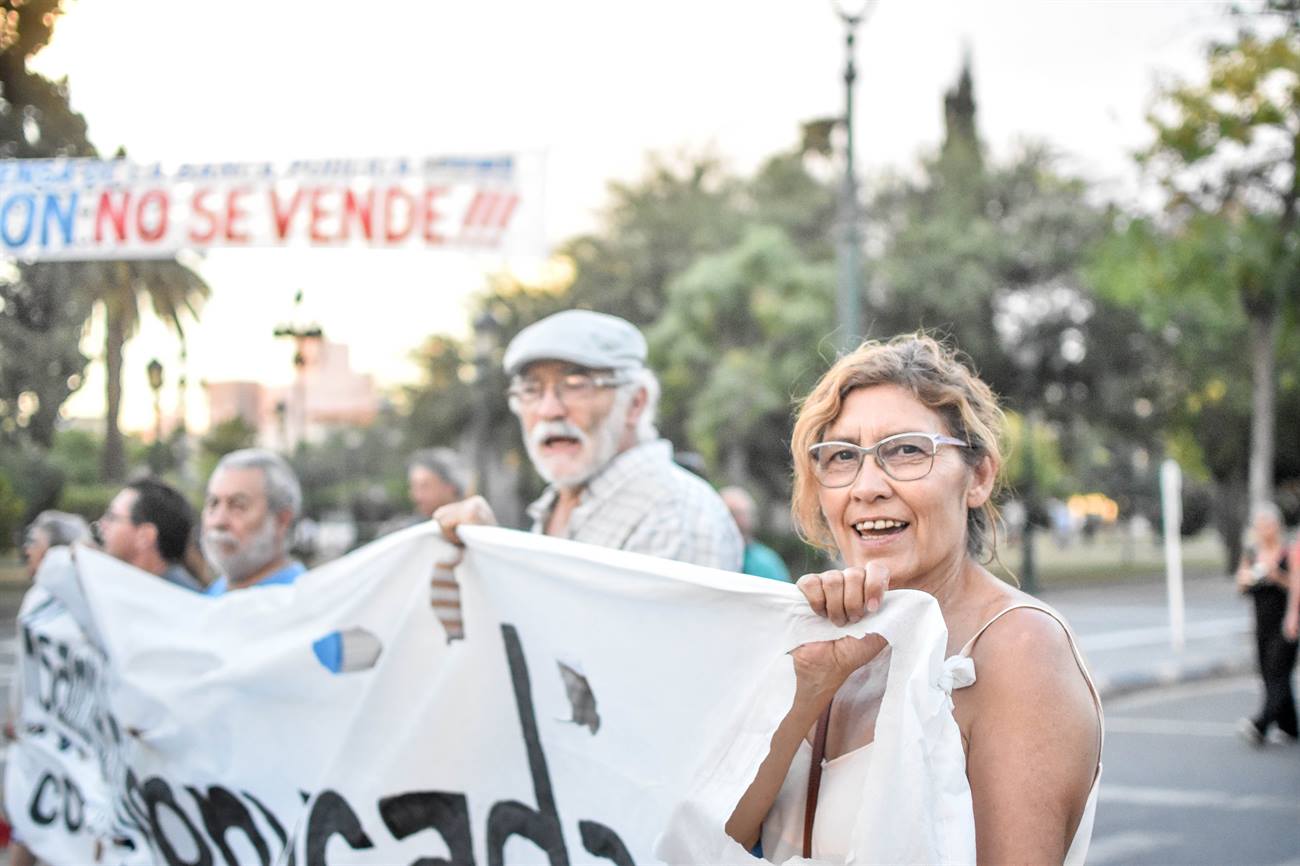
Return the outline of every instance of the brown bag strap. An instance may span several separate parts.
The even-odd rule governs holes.
[[[831,709],[831,704],[829,703],[817,721],[812,748],[812,757],[807,788],[803,843],[803,857],[809,860],[812,856],[812,836],[817,803],[819,794],[823,759]]]

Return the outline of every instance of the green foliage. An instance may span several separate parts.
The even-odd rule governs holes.
[[[4,474],[12,485],[17,497],[25,503],[25,510],[22,516],[23,525],[30,522],[39,512],[56,506],[64,484],[64,473],[47,456],[41,449],[26,440],[19,440],[6,447],[0,449],[0,474]]]
[[[1027,471],[1031,460],[1039,495],[1063,498],[1078,491],[1061,454],[1057,431],[1043,423],[1031,424],[1024,416],[1010,411],[1006,417],[1006,440],[1004,458],[1004,479],[1013,491],[1025,484]],[[1033,450],[1031,459],[1028,450],[1031,446]]]
[[[680,155],[675,158],[652,156],[645,175],[638,183],[609,183],[610,202],[603,215],[601,233],[576,238],[563,249],[572,259],[577,273],[568,291],[565,305],[615,313],[641,326],[653,322],[662,308],[669,281],[687,269],[699,256],[725,248],[737,240],[743,228],[741,182],[729,173],[715,155]]]
[[[82,263],[40,263],[9,266],[0,277],[0,443],[13,444],[21,437],[46,448],[51,444],[60,406],[80,385],[87,360],[78,350],[82,326],[90,312],[90,300],[81,288],[95,266]],[[61,0],[4,0],[0,5],[4,27],[0,29],[0,158],[93,156],[84,119],[70,108],[67,81],[52,82],[27,69],[28,60],[48,42],[61,8]]]
[[[68,483],[84,485],[93,484],[99,481],[99,464],[102,442],[100,438],[86,431],[71,429],[59,433],[49,454],[50,460],[60,469]]]
[[[107,479],[120,479],[125,475],[126,463],[124,443],[118,424],[122,392],[122,356],[125,345],[139,328],[141,301],[147,301],[155,315],[170,326],[184,346],[184,317],[197,320],[199,309],[210,293],[209,287],[195,272],[173,260],[141,260],[100,263],[86,286],[92,299],[104,309],[105,328],[106,406],[102,474]]]
[[[290,460],[302,486],[304,500],[303,513],[317,519],[331,511],[346,510],[361,524],[378,522],[406,509],[405,496],[394,497],[391,492],[405,476],[406,452],[399,447],[401,436],[392,417],[382,417],[371,427],[332,431],[323,442],[303,445]]]
[[[17,493],[12,483],[4,471],[0,469],[0,553],[7,552],[13,548],[23,527],[23,520],[26,504]]]
[[[200,477],[205,479],[209,478],[218,461],[225,455],[237,450],[252,447],[256,444],[257,430],[246,422],[241,416],[237,415],[212,427],[200,441],[199,447],[200,469]]]
[[[732,483],[758,482],[767,495],[786,495],[789,470],[788,442],[793,399],[808,390],[826,364],[818,349],[830,352],[822,340],[832,329],[834,272],[828,263],[808,263],[781,229],[761,226],[752,228],[734,248],[701,259],[669,286],[666,305],[657,323],[648,332],[652,367],[658,372],[663,389],[662,428],[673,440],[689,442]]]
[[[88,359],[80,352],[79,343],[91,302],[78,288],[77,281],[85,266],[66,263],[44,263],[12,268],[0,280],[0,441],[12,441],[21,433],[40,446],[51,446],[61,404],[80,386]]]
[[[58,509],[83,516],[88,522],[93,522],[104,514],[112,500],[121,490],[120,485],[114,484],[92,483],[94,484],[69,484],[64,487],[58,505]]]

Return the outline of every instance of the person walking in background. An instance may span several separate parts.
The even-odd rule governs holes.
[[[1289,570],[1289,583],[1287,601],[1287,608],[1283,623],[1283,633],[1287,640],[1295,642],[1300,638],[1300,567]],[[1289,561],[1300,563],[1300,534],[1298,534],[1291,549]]]
[[[752,496],[744,489],[738,486],[731,486],[721,489],[719,493],[731,513],[744,540],[742,572],[749,575],[788,582],[792,582],[788,569],[776,551],[756,540],[754,536],[757,506]]]
[[[1282,633],[1287,608],[1291,566],[1284,544],[1282,518],[1277,506],[1272,503],[1261,503],[1252,508],[1250,541],[1236,574],[1236,584],[1240,591],[1251,596],[1254,605],[1258,664],[1264,687],[1264,699],[1259,711],[1254,717],[1238,720],[1238,731],[1250,744],[1259,746],[1270,740],[1295,743],[1300,735],[1297,728],[1297,713],[1291,684],[1292,672],[1297,658],[1297,642]]]
[[[180,493],[168,484],[153,478],[144,478],[127,484],[111,501],[103,516],[96,523],[97,534],[105,552],[114,557],[182,588],[201,591],[204,586],[184,565],[187,548],[195,521],[193,509]]]

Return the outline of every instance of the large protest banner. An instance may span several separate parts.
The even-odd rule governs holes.
[[[884,691],[871,768],[862,785],[889,796],[864,796],[855,831],[863,862],[973,862],[973,830],[960,739],[950,712],[944,626],[932,598],[916,593],[892,592],[878,615],[845,630],[816,618],[791,586],[653,558],[494,528],[464,529],[469,549],[459,570],[466,636],[449,644],[429,606],[429,566],[449,554],[428,524],[377,542],[288,586],[234,593],[219,600],[156,593],[151,582],[93,553],[75,557],[90,622],[104,651],[108,703],[114,724],[127,732],[119,760],[103,762],[117,820],[135,834],[135,850],[110,845],[105,862],[350,864],[429,863],[753,863],[752,856],[723,833],[725,821],[762,760],[794,693],[793,667],[786,652],[806,641],[877,631],[892,647],[876,663]],[[320,651],[321,637],[341,633],[341,659]],[[355,636],[364,632],[383,647],[376,658]]]
[[[49,863],[76,866],[95,861],[68,853],[86,850],[87,831],[69,839],[65,820],[43,821],[56,799],[35,769],[43,764],[14,756],[39,750],[43,740],[30,731],[51,732],[96,756],[108,800],[100,863],[271,863],[277,857],[324,765],[339,750],[345,728],[359,706],[369,670],[336,673],[322,662],[322,650],[343,627],[370,634],[381,646],[412,608],[426,612],[425,630],[440,629],[428,602],[432,562],[449,554],[448,545],[429,532],[402,540],[384,540],[305,575],[298,583],[210,598],[175,587],[88,548],[52,550],[38,575],[36,592],[48,593],[61,608],[58,616],[24,617],[20,623],[21,710],[18,741],[11,746],[6,769],[6,805],[18,836]]]
[[[541,152],[414,158],[328,159],[269,162],[192,163],[169,165],[75,158],[0,160],[0,253],[25,260],[78,260],[169,257],[184,249],[267,247],[310,247],[453,250],[532,255],[544,254]]]

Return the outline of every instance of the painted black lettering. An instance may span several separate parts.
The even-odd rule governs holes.
[[[55,821],[58,816],[57,809],[46,811],[41,809],[42,799],[47,787],[51,786],[55,788],[54,794],[57,801],[58,793],[58,780],[49,772],[43,774],[38,782],[29,807],[29,815],[33,821],[42,826],[47,826]]]
[[[432,829],[440,835],[448,847],[451,859],[423,857],[415,861],[411,866],[470,866],[474,864],[469,810],[465,795],[435,791],[422,791],[386,797],[379,801],[379,812],[384,823],[395,839],[400,840],[426,829]]]
[[[326,790],[318,795],[307,819],[306,856],[306,866],[326,866],[325,851],[331,835],[340,835],[353,850],[362,850],[374,847],[373,843],[365,833],[358,818],[349,805],[339,794],[332,790]]]
[[[610,828],[594,821],[582,820],[578,824],[581,839],[585,849],[594,856],[609,860],[620,866],[635,866],[634,861],[620,837]]]
[[[148,810],[141,784],[133,769],[126,768],[125,790],[117,799],[119,810],[133,827],[142,834],[148,835],[149,819]]]
[[[287,843],[287,834],[282,824],[270,810],[254,796],[249,791],[241,791],[242,795],[256,807],[278,838],[279,842],[282,847]]]
[[[64,825],[68,831],[74,833],[80,830],[84,824],[85,810],[85,800],[77,785],[66,775],[63,779],[63,809]]]
[[[205,839],[176,801],[170,788],[164,780],[155,777],[147,780],[143,787],[143,794],[148,814],[151,830],[151,834],[168,866],[213,866],[212,856]],[[191,837],[197,852],[197,858],[193,861],[183,861],[163,831],[159,817],[159,807],[169,808],[184,826]]]
[[[42,687],[38,693],[38,698],[43,709],[50,711],[53,707],[53,689],[54,667],[48,655],[47,650],[51,642],[47,635],[37,635],[37,642],[38,647],[36,656],[46,676],[42,678]]]
[[[210,838],[229,866],[241,866],[225,838],[227,833],[236,829],[243,832],[255,849],[263,866],[271,864],[271,852],[247,807],[231,792],[219,786],[209,786],[206,796],[195,788],[187,786],[186,789],[196,802],[205,827]]]
[[[497,802],[489,812],[487,829],[487,852],[490,866],[503,866],[504,848],[509,836],[518,835],[530,840],[545,852],[552,866],[568,866],[568,858],[547,766],[537,727],[526,660],[517,631],[512,625],[502,624],[501,628],[527,754],[538,808],[534,809],[517,801]]]

